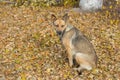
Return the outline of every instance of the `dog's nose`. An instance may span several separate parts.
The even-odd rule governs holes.
[[[57,31],[57,34],[60,35],[61,35],[62,31]]]

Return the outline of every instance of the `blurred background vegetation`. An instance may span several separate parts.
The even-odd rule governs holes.
[[[79,0],[0,0],[0,3],[5,4],[12,4],[14,6],[32,6],[36,7],[37,6],[44,7],[57,6],[72,6],[77,4]]]
[[[48,7],[57,6],[72,7],[78,7],[79,5],[79,1],[81,0],[0,0],[0,4],[4,5],[8,4],[6,5],[10,4],[12,6],[19,7],[20,6],[24,6],[29,7],[27,6],[38,7]],[[111,0],[107,1],[109,0],[104,0],[104,4],[102,5],[109,7],[109,8],[114,7],[115,7],[116,4],[119,5],[118,7],[117,5],[118,9],[120,5],[120,0]]]

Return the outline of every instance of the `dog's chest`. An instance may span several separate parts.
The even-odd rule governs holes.
[[[71,40],[67,38],[62,38],[62,42],[66,49],[67,48],[69,47],[70,49]]]
[[[74,31],[71,31],[67,33],[66,32],[62,39],[63,44],[67,50],[69,49],[70,50],[74,49],[74,47],[72,43],[73,38],[74,40],[75,35]]]

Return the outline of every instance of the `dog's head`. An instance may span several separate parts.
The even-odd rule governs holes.
[[[65,15],[59,18],[58,18],[53,14],[51,14],[51,18],[55,29],[58,35],[61,37],[65,30],[67,26],[67,22],[69,17],[67,13]]]

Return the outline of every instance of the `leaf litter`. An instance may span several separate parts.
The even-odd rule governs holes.
[[[62,46],[61,43],[52,26],[49,13],[52,12],[57,13],[66,9],[62,7],[60,7],[48,8],[47,10],[38,8],[39,9],[35,9],[31,7],[23,7],[25,6],[17,7],[13,7],[5,6],[1,5],[0,8],[0,80],[104,80],[120,80],[120,61],[119,63],[120,55],[120,29],[119,18],[120,16],[116,9],[116,5],[115,7],[110,7],[110,9],[106,9],[100,12],[92,13],[80,14],[72,12],[70,13],[71,17],[71,23],[79,29],[89,38],[95,49],[99,59],[98,62],[98,68],[91,71],[85,71],[82,76],[78,76],[77,72],[73,70],[69,67],[68,62],[67,55],[65,50]]]

